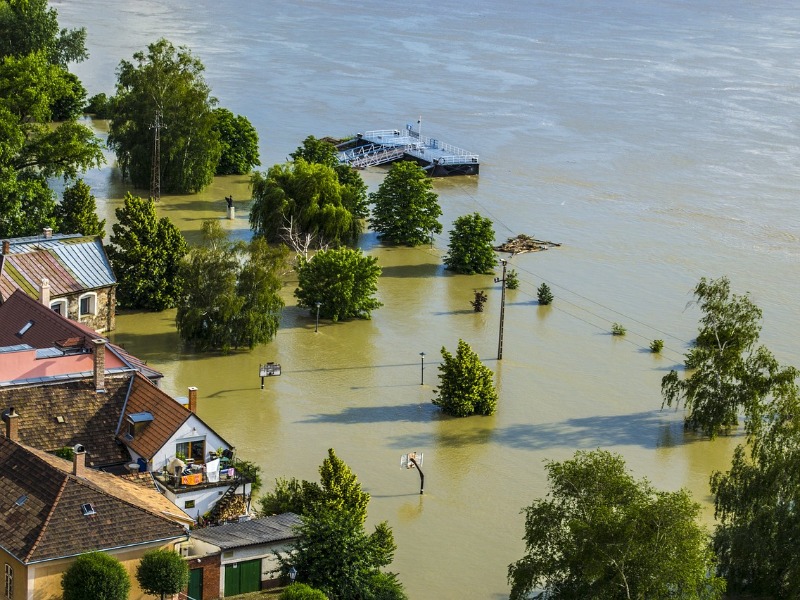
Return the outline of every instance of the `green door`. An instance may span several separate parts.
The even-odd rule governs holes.
[[[191,569],[190,574],[188,588],[188,592],[189,600],[203,600],[202,592],[203,574],[203,569]]]
[[[261,563],[260,559],[250,561],[246,561],[225,566],[224,597],[260,590]]]

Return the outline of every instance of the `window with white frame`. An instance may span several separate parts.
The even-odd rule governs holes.
[[[51,302],[50,307],[53,311],[62,316],[67,317],[67,303],[65,299],[61,299],[56,301]]]
[[[96,293],[88,293],[81,296],[79,300],[79,316],[92,315],[96,315],[96,308],[97,300]]]
[[[13,600],[13,567],[6,563],[5,566],[5,598],[8,600]]]

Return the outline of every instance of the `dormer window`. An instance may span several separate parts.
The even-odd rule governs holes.
[[[148,412],[142,412],[138,413],[133,413],[127,416],[128,430],[126,437],[129,439],[134,439],[137,435],[141,434],[142,430],[146,425],[154,420],[154,418],[152,414]]]

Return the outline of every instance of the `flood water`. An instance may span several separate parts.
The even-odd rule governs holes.
[[[370,129],[400,128],[422,116],[424,133],[481,155],[481,176],[434,181],[444,212],[445,231],[432,248],[389,248],[366,233],[359,244],[383,266],[379,295],[384,305],[369,321],[319,324],[293,304],[293,280],[285,286],[286,309],[276,340],[251,352],[224,356],[191,354],[182,349],[174,330],[174,313],[121,315],[114,339],[165,373],[164,388],[181,396],[189,385],[199,387],[198,413],[246,457],[261,464],[267,485],[277,477],[314,478],[329,446],[335,448],[371,494],[369,523],[388,519],[399,545],[393,565],[412,598],[507,598],[506,566],[523,555],[523,507],[547,493],[543,461],[567,459],[578,449],[605,448],[622,454],[633,472],[666,489],[688,488],[704,506],[704,520],[713,524],[707,479],[714,469],[726,469],[738,436],[709,442],[683,432],[681,412],[661,412],[660,379],[678,363],[696,331],[699,312],[688,303],[698,278],[728,275],[736,292],[749,291],[764,313],[762,340],[785,364],[800,365],[798,310],[800,242],[798,99],[800,12],[795,2],[612,1],[599,3],[546,1],[355,3],[333,0],[290,3],[193,0],[125,3],[56,0],[62,26],[86,26],[91,59],[75,68],[90,93],[113,92],[116,65],[161,36],[188,47],[205,63],[207,80],[221,105],[248,117],[260,134],[263,169],[284,160],[308,134],[341,136]],[[503,361],[496,361],[500,290],[490,276],[453,276],[440,266],[452,221],[458,216],[476,211],[494,219],[498,242],[521,232],[564,244],[559,249],[512,257],[522,287],[507,294]],[[500,398],[496,416],[455,420],[442,417],[430,403],[442,345],[452,350],[464,338],[495,372]],[[195,241],[203,219],[222,217],[228,193],[237,201],[237,219],[222,222],[234,237],[247,238],[247,177],[230,177],[191,197],[164,197],[158,209]],[[111,166],[86,175],[108,219],[127,189]],[[400,455],[411,450],[424,453],[425,494],[420,497],[418,475],[399,468]],[[284,372],[259,389],[258,363],[278,361]],[[535,289],[545,280],[556,297],[551,307],[537,307]],[[475,315],[468,304],[476,288],[488,293],[486,312]],[[658,357],[646,350],[653,338],[665,339],[665,351]],[[383,170],[363,172],[372,190],[380,184]],[[615,321],[629,330],[622,339],[609,335]],[[425,352],[424,386],[419,352]]]

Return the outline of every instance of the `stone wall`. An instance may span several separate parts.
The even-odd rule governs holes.
[[[67,315],[69,319],[79,322],[95,330],[99,333],[109,332],[115,329],[116,293],[116,286],[106,288],[102,288],[91,291],[96,294],[96,309],[94,315],[89,315],[79,316],[80,298],[88,292],[82,292],[63,297],[55,297],[51,298],[51,303],[57,300],[66,299],[68,304],[67,311]]]

